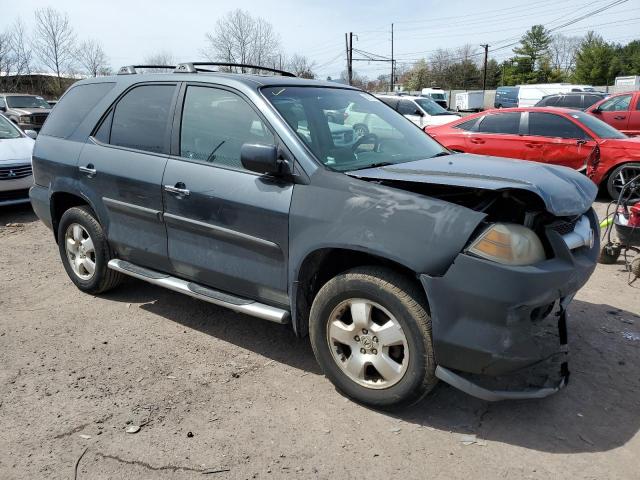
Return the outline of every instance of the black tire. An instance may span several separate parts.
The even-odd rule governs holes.
[[[309,330],[312,347],[317,360],[325,374],[340,391],[357,402],[377,408],[385,409],[412,404],[426,395],[437,383],[431,333],[431,321],[422,290],[413,282],[404,276],[388,268],[380,267],[359,267],[334,277],[322,287],[315,298],[311,309]],[[327,333],[328,323],[335,308],[348,299],[365,299],[376,303],[388,310],[401,326],[409,351],[407,367],[401,379],[387,388],[377,389],[361,385],[347,376],[334,359]]]
[[[640,170],[640,163],[629,162],[620,165],[613,170],[612,171],[607,178],[606,185],[607,192],[612,199],[618,199],[619,195],[619,190],[614,186],[614,182],[617,178],[621,171],[625,169],[630,167],[635,169]]]
[[[60,255],[65,269],[69,277],[78,288],[86,293],[95,294],[103,293],[116,287],[123,280],[123,275],[107,267],[108,261],[115,257],[108,243],[103,229],[88,206],[81,206],[71,208],[63,213],[59,224],[57,237]],[[78,224],[84,228],[93,241],[95,269],[90,279],[83,279],[75,272],[70,263],[65,244],[65,233],[71,224]]]
[[[602,246],[597,263],[610,265],[615,264],[618,260],[621,254],[621,247],[619,244],[609,243]]]
[[[630,264],[630,270],[631,274],[635,279],[640,278],[640,257],[633,259]]]

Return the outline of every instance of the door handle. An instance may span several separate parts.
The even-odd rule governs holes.
[[[576,144],[579,146],[584,145],[588,142],[586,140],[582,139],[578,139],[576,142]]]
[[[78,168],[80,172],[84,173],[90,178],[96,175],[97,171],[94,167],[94,165],[90,163],[86,167],[84,166],[79,166]]]
[[[185,196],[189,196],[190,195],[190,191],[186,188],[184,183],[180,182],[179,182],[174,186],[168,185],[164,185],[164,190],[170,193],[174,194],[179,197]]]
[[[543,145],[539,143],[525,143],[525,146],[529,148],[539,148]]]
[[[616,120],[622,120],[626,118],[626,116],[621,116],[620,115],[612,117]]]
[[[485,142],[484,140],[472,138],[470,140],[471,143],[478,144],[484,144]]]

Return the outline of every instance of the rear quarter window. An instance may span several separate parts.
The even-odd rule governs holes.
[[[509,112],[507,113],[503,113],[489,114],[482,119],[477,129],[480,132],[486,133],[507,134],[517,135],[519,133],[520,119],[520,112]]]
[[[88,114],[95,106],[116,84],[112,82],[77,85],[73,87],[65,93],[56,106],[50,113],[39,134],[62,138],[67,138],[72,134]]]

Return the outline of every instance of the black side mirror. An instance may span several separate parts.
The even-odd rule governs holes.
[[[601,112],[600,107],[595,107],[597,108],[593,109],[592,113],[596,114],[600,114]]]
[[[420,116],[420,117],[424,116],[424,115],[420,109],[416,109],[414,113],[414,115]]]
[[[2,112],[6,112],[7,109],[6,106],[0,106],[0,111]]]
[[[285,160],[279,159],[279,154],[277,146],[273,145],[252,144],[246,143],[241,146],[241,162],[244,168],[251,171],[262,174],[278,175],[278,176],[290,174],[289,164]]]

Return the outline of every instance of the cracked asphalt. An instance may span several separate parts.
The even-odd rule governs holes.
[[[393,413],[370,410],[344,399],[319,372],[307,340],[297,340],[286,327],[247,317],[134,280],[127,281],[118,290],[96,298],[79,292],[66,277],[50,232],[39,223],[28,206],[0,209],[0,479],[73,478],[77,461],[77,479],[160,479],[217,478],[413,478],[638,479],[640,451],[640,281],[629,287],[623,265],[601,265],[569,309],[571,383],[566,389],[548,399],[488,404],[441,385],[417,406]],[[125,433],[129,426],[141,426],[139,433]]]

